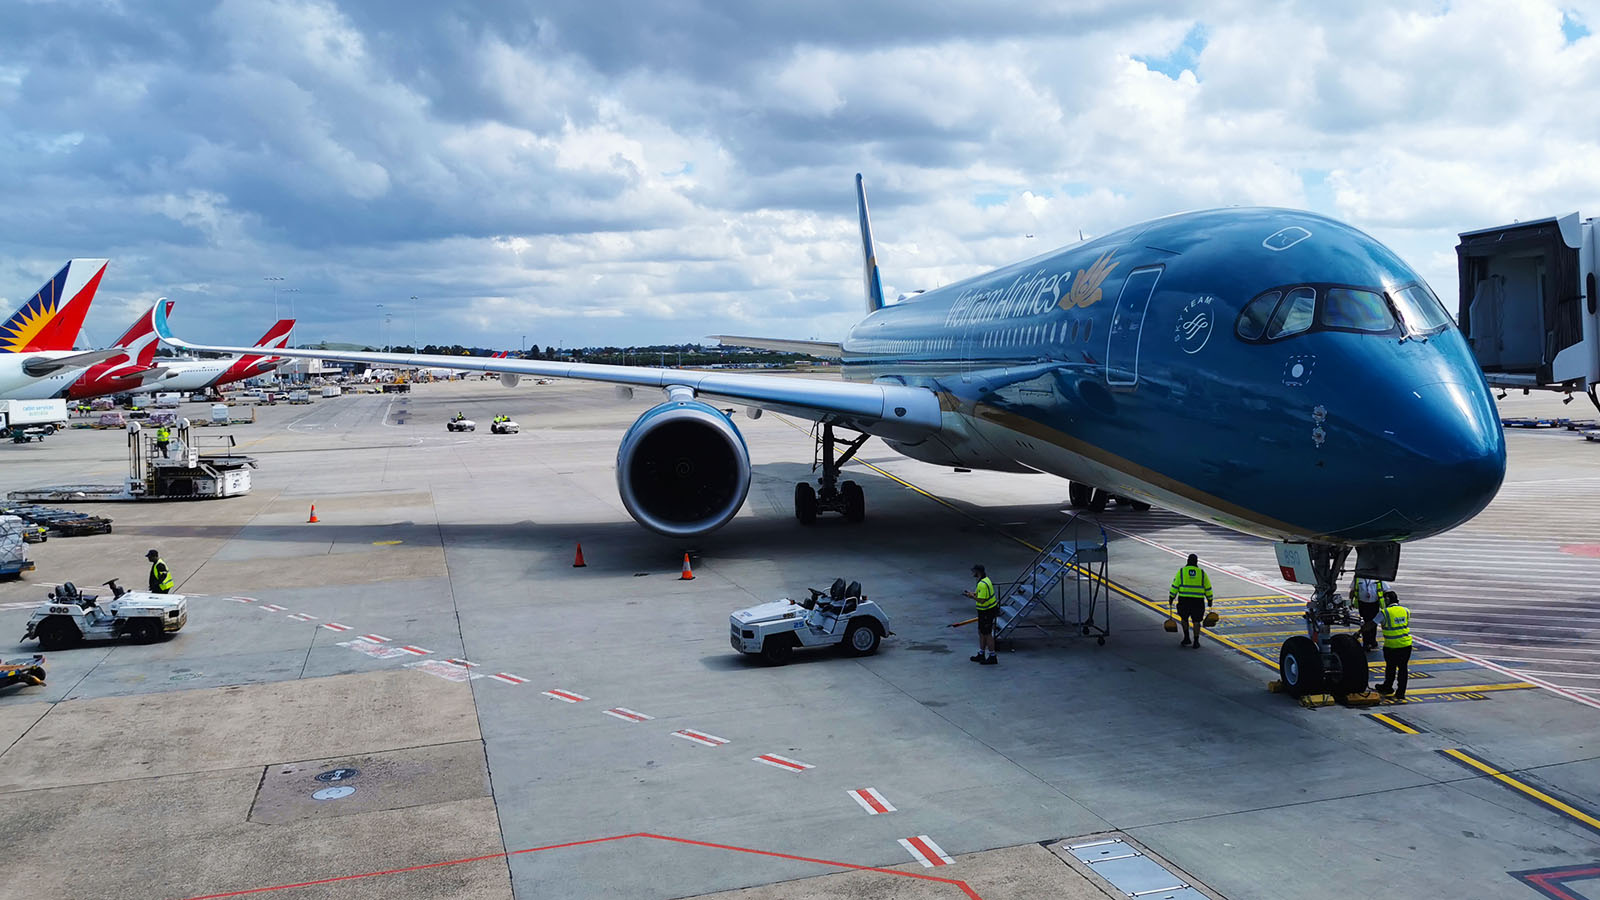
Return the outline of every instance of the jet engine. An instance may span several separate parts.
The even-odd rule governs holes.
[[[498,374],[498,380],[503,387],[509,388],[513,388],[517,386],[521,377],[520,373],[509,373],[503,372]]]
[[[620,496],[629,514],[643,526],[670,537],[687,537],[706,533],[723,525],[738,512],[747,495],[752,476],[746,443],[727,415],[702,401],[686,397],[671,399],[645,412],[626,432],[619,447],[616,472]]]

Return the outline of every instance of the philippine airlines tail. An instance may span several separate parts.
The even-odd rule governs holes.
[[[856,177],[856,187],[858,202],[858,208],[864,267],[864,286],[867,309],[869,313],[884,307],[884,299],[878,267],[876,260],[867,203],[862,175],[858,173]]]
[[[75,259],[70,261],[0,325],[0,352],[13,353],[72,350],[108,262],[104,259]]]

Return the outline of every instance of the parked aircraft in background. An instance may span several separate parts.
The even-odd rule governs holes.
[[[523,360],[328,351],[284,352],[387,366],[441,367],[500,372],[502,385],[513,386],[522,375],[577,378],[664,390],[666,401],[644,413],[622,437],[616,472],[622,501],[635,520],[662,534],[688,538],[722,527],[741,509],[752,470],[745,443],[723,405],[781,412],[820,422],[820,478],[795,486],[795,513],[804,524],[826,509],[859,520],[866,510],[860,485],[838,481],[840,468],[872,434],[903,455],[941,466],[1047,473],[1069,480],[1073,504],[1102,508],[1112,496],[1155,505],[1276,541],[1304,557],[1316,590],[1306,636],[1286,642],[1280,660],[1287,688],[1296,694],[1360,677],[1365,685],[1365,656],[1329,646],[1340,580],[1351,550],[1360,547],[1356,571],[1393,571],[1401,542],[1440,534],[1472,518],[1490,502],[1505,476],[1505,443],[1484,376],[1449,315],[1414,269],[1369,235],[1321,215],[1285,209],[1231,208],[1180,214],[1145,222],[885,305],[863,188],[857,176],[867,314],[839,344],[738,338],[739,344],[805,352],[840,360],[844,381]],[[170,344],[192,346],[174,338],[158,307],[156,329]]]
[[[151,325],[151,316],[142,313],[111,348],[122,352],[74,376],[60,374],[49,376],[49,380],[67,383],[52,396],[80,400],[120,393],[137,391],[155,387],[161,380],[170,376],[169,371],[153,364],[158,340]],[[164,301],[170,314],[172,301]]]
[[[73,347],[108,263],[106,259],[75,259],[70,261],[0,325],[0,399],[43,399],[53,397],[62,385],[50,382],[50,376],[60,376],[69,380],[89,367],[118,355],[121,351],[111,350],[78,352]]]
[[[241,349],[237,358],[166,361],[161,364],[170,374],[159,383],[161,391],[192,392],[250,379],[273,371],[287,362],[287,357],[279,355],[264,355],[256,351],[263,349],[277,349],[286,345],[296,320],[282,319],[276,322],[253,347]],[[165,309],[159,301],[155,309],[160,311],[163,320],[170,310],[170,302]]]

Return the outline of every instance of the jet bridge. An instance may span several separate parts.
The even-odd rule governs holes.
[[[1568,215],[1462,233],[1457,248],[1460,292],[1457,319],[1489,383],[1502,390],[1513,388],[1585,392],[1600,409],[1600,314],[1597,310],[1597,237],[1594,219],[1581,220],[1576,212]]]

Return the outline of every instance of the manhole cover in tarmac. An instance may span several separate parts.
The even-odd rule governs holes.
[[[320,801],[340,799],[355,793],[356,788],[348,786],[338,786],[320,789],[312,794],[312,798]]]
[[[359,773],[359,769],[351,767],[342,767],[326,771],[314,776],[316,781],[327,783],[341,782],[356,777]]]

